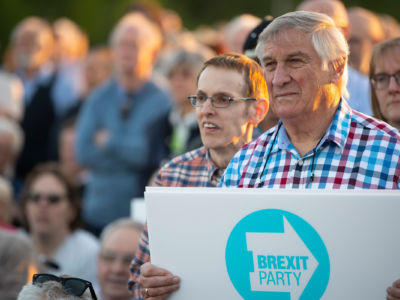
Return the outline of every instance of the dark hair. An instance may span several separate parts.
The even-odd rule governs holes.
[[[75,212],[75,217],[71,221],[69,225],[71,231],[72,231],[80,227],[81,223],[81,200],[78,195],[79,195],[76,187],[72,180],[68,177],[58,164],[54,162],[50,162],[48,163],[44,163],[37,166],[29,173],[23,189],[21,193],[20,201],[21,217],[21,221],[24,228],[29,232],[29,225],[27,219],[26,213],[26,209],[27,199],[33,184],[37,179],[43,175],[48,174],[53,175],[63,185],[65,189],[67,194],[67,198]]]

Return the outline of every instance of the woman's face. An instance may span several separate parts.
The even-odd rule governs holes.
[[[74,211],[67,196],[67,191],[64,185],[54,175],[47,173],[38,176],[33,182],[30,189],[26,205],[26,213],[31,232],[32,234],[43,235],[49,235],[56,234],[59,232],[69,232],[69,225],[74,216]]]
[[[169,79],[171,87],[171,91],[175,102],[178,107],[185,106],[189,106],[190,103],[187,97],[195,93],[197,88],[197,76],[191,67],[185,64],[178,64],[173,68],[169,74]]]
[[[380,110],[382,114],[388,121],[391,125],[397,128],[400,128],[400,78],[396,80],[394,76],[389,77],[389,85],[385,88],[379,89],[375,89],[378,102]],[[392,75],[400,72],[400,47],[396,47],[386,51],[381,58],[377,61],[374,76],[376,79],[383,75]]]

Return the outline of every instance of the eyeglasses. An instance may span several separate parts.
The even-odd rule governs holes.
[[[212,106],[216,108],[225,108],[229,106],[232,102],[237,101],[247,101],[256,100],[255,98],[241,97],[236,98],[224,95],[204,96],[206,95],[192,95],[188,97],[188,98],[193,106],[196,107],[200,107],[204,105],[208,98],[209,100],[210,98]]]
[[[371,77],[371,82],[373,86],[376,90],[384,90],[388,88],[389,86],[391,77],[395,77],[394,78],[398,86],[400,86],[400,71],[398,71],[393,74],[382,73],[376,74]]]
[[[117,260],[119,259],[124,265],[128,265],[129,266],[132,260],[135,255],[135,253],[129,253],[131,254],[125,253],[117,253],[112,251],[106,250],[104,250],[100,252],[100,257],[104,262],[109,263],[113,263]]]
[[[72,278],[74,277],[66,278],[60,277],[50,274],[40,273],[42,274],[34,274],[32,281],[33,285],[39,285],[49,281],[55,281],[61,283],[64,290],[68,295],[80,296],[84,293],[87,288],[89,288],[92,298],[92,299],[97,300],[97,297],[93,288],[91,282],[78,278]]]
[[[56,194],[48,193],[50,194],[32,193],[30,194],[29,194],[27,198],[29,202],[36,203],[37,203],[41,200],[39,199],[45,199],[51,204],[57,204],[65,197],[64,195]]]

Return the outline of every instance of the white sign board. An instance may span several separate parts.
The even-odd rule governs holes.
[[[384,299],[387,287],[395,280],[400,278],[400,240],[399,236],[400,220],[400,191],[281,190],[254,189],[190,188],[153,188],[147,188],[145,195],[152,263],[169,270],[181,278],[181,288],[170,297],[174,300],[221,299],[336,299]]]

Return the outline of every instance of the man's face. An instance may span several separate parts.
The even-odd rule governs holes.
[[[217,150],[226,150],[231,149],[235,151],[239,150],[246,142],[246,135],[249,127],[250,113],[249,111],[250,105],[255,105],[253,100],[251,104],[244,101],[235,101],[225,108],[216,108],[211,105],[211,101],[208,99],[202,107],[196,107],[196,113],[201,136],[204,146],[212,151]],[[237,71],[209,66],[200,75],[198,82],[197,94],[209,96],[222,95],[233,97],[247,97],[244,93],[244,76]]]
[[[389,85],[386,89],[376,90],[376,94],[378,101],[380,109],[383,115],[388,121],[392,125],[400,128],[400,86],[398,85],[393,77],[391,77]],[[384,53],[384,58],[379,61],[376,65],[374,75],[379,74],[393,74],[400,71],[400,47],[396,47],[389,50]]]
[[[98,259],[98,278],[101,290],[101,294],[104,299],[130,299],[130,292],[128,291],[127,284],[129,277],[129,267],[130,263],[133,258],[138,246],[138,242],[141,232],[135,229],[122,227],[114,230],[106,237],[101,246],[101,250]]]
[[[30,195],[36,195],[36,197],[29,197],[26,206],[26,213],[32,234],[40,235],[52,235],[60,233],[64,233],[69,231],[69,225],[74,215],[72,207],[67,197],[67,192],[63,184],[52,174],[43,174],[36,178],[29,191]]]
[[[126,74],[133,74],[136,76],[140,76],[147,73],[152,67],[153,54],[148,44],[144,41],[142,36],[143,34],[138,27],[127,27],[122,29],[117,34],[113,48],[113,55],[115,67],[119,73]]]
[[[283,120],[300,117],[305,117],[318,108],[323,88],[323,84],[329,83],[328,75],[328,71],[322,71],[322,63],[312,44],[310,35],[295,29],[289,29],[279,33],[270,40],[266,42],[262,58],[262,63],[265,77],[268,88],[271,108],[279,118]]]

